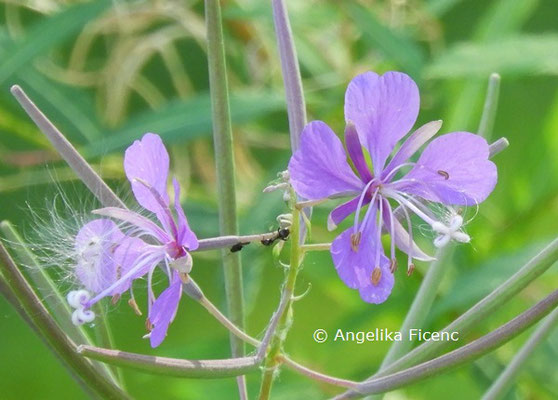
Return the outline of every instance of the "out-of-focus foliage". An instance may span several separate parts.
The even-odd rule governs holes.
[[[558,233],[558,8],[554,0],[413,0],[367,1],[287,1],[300,60],[310,119],[322,119],[342,132],[344,88],[351,77],[367,69],[382,72],[392,69],[408,72],[420,84],[422,107],[419,123],[443,118],[442,132],[477,129],[488,73],[502,73],[500,104],[493,137],[506,136],[512,145],[498,157],[499,185],[467,228],[473,244],[458,247],[427,326],[432,330],[444,326],[517,270],[521,263]],[[123,148],[147,131],[158,132],[172,149],[172,170],[186,187],[184,203],[192,227],[201,238],[217,234],[214,168],[202,1],[187,0],[109,1],[4,0],[0,6],[0,218],[13,221],[31,240],[34,236],[25,203],[41,214],[59,189],[66,191],[83,214],[91,210],[91,197],[58,157],[9,94],[10,85],[19,83],[120,194],[130,195],[121,166]],[[269,0],[226,0],[223,7],[236,152],[241,231],[246,234],[274,229],[275,216],[284,210],[279,194],[262,195],[261,190],[287,163],[290,152],[283,92]],[[308,255],[298,286],[301,293],[312,283],[310,293],[295,305],[295,322],[285,348],[292,357],[329,374],[354,379],[363,379],[377,368],[390,343],[313,343],[314,329],[370,330],[379,327],[397,331],[428,266],[421,263],[412,278],[398,270],[393,295],[383,306],[365,304],[337,278],[328,253]],[[59,399],[84,397],[78,386],[4,300],[0,300],[0,399]],[[197,305],[186,298],[164,344],[155,351],[142,338],[145,323],[124,304],[107,306],[118,349],[184,358],[227,358],[228,334]],[[445,399],[450,392],[455,400],[478,398],[525,340],[525,335],[475,363],[401,390],[386,398]],[[248,331],[255,336],[262,332],[278,300],[283,271],[272,261],[271,250],[253,245],[244,248]],[[125,371],[127,386],[136,399],[233,399],[234,379],[210,381],[180,380]],[[509,398],[558,398],[558,335],[556,331],[528,362]],[[480,336],[518,313],[558,285],[556,267],[475,330],[473,336]],[[217,252],[196,253],[193,275],[217,305],[224,307],[222,276]],[[320,399],[337,391],[283,370],[273,393],[276,399]],[[321,242],[334,238],[324,227],[329,206],[314,211],[312,241]],[[259,375],[248,376],[249,392],[257,392]]]

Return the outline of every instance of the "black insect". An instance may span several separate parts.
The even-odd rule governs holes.
[[[233,245],[230,250],[232,253],[236,252],[241,251],[243,247],[251,243],[249,242],[240,242]]]
[[[278,228],[278,229],[274,236],[269,238],[264,239],[260,240],[263,245],[268,246],[272,245],[275,241],[280,240],[286,241],[287,240],[290,233],[289,229],[287,228]]]

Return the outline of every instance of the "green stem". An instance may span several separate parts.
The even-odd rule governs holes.
[[[318,251],[329,251],[331,248],[331,243],[317,243],[315,244],[306,244],[301,246],[301,250],[305,252]]]
[[[232,128],[230,115],[228,87],[220,5],[218,0],[205,0],[205,13],[207,34],[209,77],[213,122],[213,133],[217,176],[220,235],[238,235],[238,228],[236,209],[235,176]],[[240,328],[244,328],[244,308],[242,270],[240,252],[231,252],[227,249],[223,249],[221,253],[224,271],[225,286],[230,319]],[[233,357],[242,357],[245,353],[244,343],[231,334],[230,339]],[[242,376],[238,380],[240,398],[247,398],[245,380]]]
[[[295,286],[297,276],[302,259],[302,253],[299,242],[300,232],[300,211],[295,207],[293,207],[293,222],[291,228],[291,241],[290,264],[281,297],[281,302],[284,306],[278,308],[276,316],[278,321],[274,331],[270,332],[271,338],[269,349],[264,362],[264,369],[260,389],[259,400],[266,400],[270,398],[272,385],[281,361],[280,357],[282,346],[292,322],[292,305]]]
[[[492,134],[495,120],[499,97],[500,85],[500,75],[496,73],[492,73],[489,78],[488,86],[482,115],[477,133],[485,138],[490,141]]]
[[[0,242],[0,267],[4,278],[11,289],[15,297],[27,315],[26,319],[32,322],[35,330],[39,332],[40,336],[46,340],[50,347],[69,367],[82,383],[102,398],[113,399],[126,399],[130,397],[104,375],[100,374],[90,362],[76,353],[76,344],[61,330],[23,276],[4,246]]]
[[[502,398],[513,383],[521,368],[524,366],[525,362],[539,344],[546,339],[550,332],[557,326],[558,320],[558,307],[543,321],[540,324],[524,345],[507,366],[498,378],[484,395],[482,400],[494,400]]]

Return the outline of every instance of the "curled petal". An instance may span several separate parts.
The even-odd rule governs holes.
[[[342,193],[359,193],[363,185],[360,179],[356,176],[347,162],[345,151],[341,142],[330,128],[324,123],[320,121],[313,121],[306,126],[302,133],[300,147],[291,158],[288,169],[291,183],[298,195],[306,199],[320,199]]]
[[[169,169],[169,157],[166,149],[161,139],[158,135],[151,133],[146,133],[141,140],[137,140],[130,146],[126,149],[124,160],[124,167],[126,175],[131,184],[134,195],[139,204],[145,208],[155,213],[159,213],[161,207],[150,191],[145,185],[140,183],[138,179],[145,182],[156,191],[168,206],[169,200],[166,187]]]
[[[190,228],[187,219],[183,210],[180,203],[180,186],[177,180],[173,177],[174,195],[174,203],[175,211],[177,216],[178,228],[177,242],[180,246],[184,246],[190,251],[196,250],[199,244],[197,237],[194,232]]]
[[[489,160],[489,146],[485,139],[480,136],[467,132],[455,132],[438,137],[429,144],[411,171],[399,183],[395,183],[397,189],[420,196],[428,200],[455,205],[475,205],[485,200],[495,187],[497,180],[497,170],[495,164]]]
[[[351,121],[355,124],[360,140],[370,152],[374,169],[374,174],[378,177],[383,169],[386,160],[391,153],[396,143],[407,134],[414,124],[418,115],[420,101],[418,89],[415,83],[408,75],[397,72],[388,72],[381,76],[371,72],[367,72],[354,78],[348,86],[345,97],[345,118],[347,122]]]
[[[182,284],[178,274],[176,271],[173,276],[173,280],[169,287],[162,292],[152,305],[149,315],[149,320],[154,327],[150,335],[150,345],[154,348],[160,345],[166,336],[169,325],[173,320],[176,314],[179,302],[182,292]]]

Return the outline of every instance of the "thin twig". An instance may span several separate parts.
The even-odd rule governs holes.
[[[347,380],[335,377],[318,372],[296,362],[289,358],[284,355],[278,355],[279,359],[287,366],[293,370],[298,372],[310,378],[318,381],[327,383],[334,386],[344,387],[350,389],[355,389],[358,387],[359,383],[355,381]]]
[[[265,233],[250,235],[231,235],[202,239],[199,240],[199,247],[194,251],[204,251],[225,248],[230,248],[238,244],[245,244],[255,242],[260,242],[276,237],[277,233],[275,232],[269,232]]]
[[[224,359],[206,360],[188,360],[146,355],[96,347],[92,346],[83,345],[78,347],[77,352],[86,357],[90,358],[122,367],[132,368],[139,371],[167,376],[193,378],[220,378],[240,376],[247,373],[257,370],[259,366],[259,361],[254,357],[248,357]]]
[[[37,126],[49,140],[58,152],[100,202],[107,207],[112,206],[126,208],[125,204],[120,200],[112,190],[91,167],[75,148],[44,114],[39,110],[18,84],[11,87],[11,92]]]

